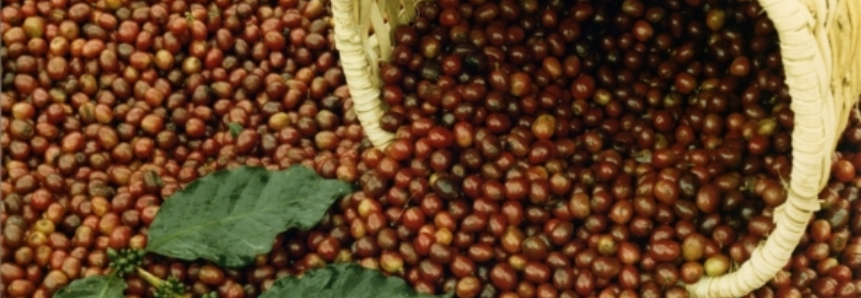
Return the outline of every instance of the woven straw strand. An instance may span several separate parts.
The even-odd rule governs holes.
[[[382,103],[380,99],[380,90],[373,82],[368,61],[361,36],[367,36],[367,32],[358,31],[359,26],[352,14],[357,7],[354,7],[354,1],[348,0],[333,0],[332,3],[335,26],[335,43],[340,55],[341,63],[357,116],[366,134],[373,145],[378,148],[383,149],[393,141],[394,135],[383,130],[379,125],[379,121],[383,114]],[[379,36],[379,38],[389,38],[386,36]]]

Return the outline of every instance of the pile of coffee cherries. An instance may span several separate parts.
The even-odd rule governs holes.
[[[734,271],[771,232],[774,209],[785,201],[791,163],[793,115],[774,26],[755,0],[592,0],[440,0],[419,2],[415,22],[394,29],[392,58],[381,66],[382,98],[388,107],[380,124],[397,139],[382,151],[371,146],[358,123],[334,46],[330,6],[325,0],[229,1],[26,0],[0,8],[2,79],[0,98],[2,136],[2,237],[1,294],[10,297],[49,297],[73,280],[109,272],[107,249],[144,248],[148,228],[162,202],[188,183],[214,171],[248,165],[280,170],[297,164],[315,169],[321,176],[356,183],[360,189],[336,203],[320,224],[309,232],[289,231],[277,237],[271,251],[244,269],[221,268],[205,261],[188,262],[147,255],[143,267],[160,278],[176,277],[195,298],[214,291],[221,297],[257,297],[279,278],[334,263],[354,262],[405,279],[420,292],[468,297],[688,297],[683,284]],[[822,210],[816,214],[790,263],[769,283],[748,297],[855,297],[861,294],[861,175],[861,114],[853,112],[833,159],[831,180],[821,194]],[[156,291],[136,275],[128,275],[126,297],[152,297]]]

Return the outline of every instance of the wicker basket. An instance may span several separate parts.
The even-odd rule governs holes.
[[[792,134],[793,161],[787,201],[774,212],[775,228],[763,245],[756,249],[749,260],[732,273],[714,278],[703,277],[698,283],[686,285],[692,297],[737,297],[745,295],[762,286],[786,265],[800,240],[813,213],[819,209],[818,195],[829,179],[832,154],[839,137],[847,124],[848,115],[861,93],[861,0],[758,0],[771,19],[778,33],[786,80],[792,100],[790,107],[795,113],[795,125]],[[389,60],[392,48],[391,29],[415,19],[415,0],[331,0],[335,25],[335,40],[356,113],[370,141],[379,148],[385,148],[395,137],[380,128],[378,121],[384,112],[380,94],[381,81],[377,62]],[[376,34],[368,34],[371,27]]]

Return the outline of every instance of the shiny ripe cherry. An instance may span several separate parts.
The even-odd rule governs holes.
[[[490,280],[497,288],[503,291],[510,291],[514,289],[518,281],[517,273],[514,268],[510,265],[506,263],[501,263],[494,266],[491,270],[489,274]]]
[[[439,149],[447,148],[453,144],[455,140],[454,134],[446,128],[437,126],[430,129],[427,136],[429,142],[432,147]]]

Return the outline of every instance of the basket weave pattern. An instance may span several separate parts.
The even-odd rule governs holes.
[[[786,81],[792,100],[790,107],[795,113],[795,125],[792,134],[792,164],[787,201],[776,209],[774,215],[775,228],[766,241],[752,253],[751,258],[734,272],[716,278],[704,277],[698,283],[686,285],[692,297],[737,297],[745,295],[761,287],[786,265],[802,236],[813,213],[819,209],[818,195],[828,181],[832,155],[840,135],[847,125],[847,120],[861,93],[861,0],[758,0],[778,31]],[[332,0],[335,29],[335,40],[356,112],[370,141],[379,148],[385,148],[395,136],[381,129],[378,122],[385,110],[380,98],[380,83],[378,62],[389,60],[392,47],[390,30],[398,25],[407,23],[415,17],[415,0]],[[369,35],[369,29],[373,29],[376,35]]]

